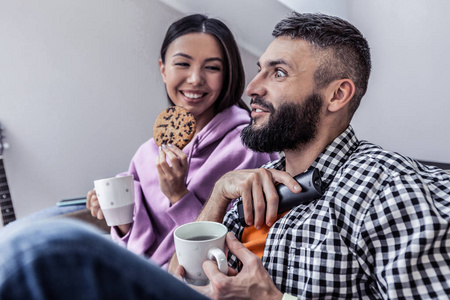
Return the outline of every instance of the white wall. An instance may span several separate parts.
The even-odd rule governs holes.
[[[163,0],[16,0],[12,1],[0,0],[0,120],[6,127],[6,138],[11,147],[4,154],[6,170],[16,214],[20,218],[40,209],[54,205],[59,199],[83,195],[91,188],[94,179],[112,176],[127,169],[129,161],[139,145],[150,137],[154,118],[166,105],[165,93],[157,66],[160,45],[168,25],[184,13],[165,5]],[[449,79],[450,57],[446,52],[450,45],[450,27],[445,14],[450,7],[446,1],[398,0],[379,2],[364,0],[349,0],[340,2],[347,7],[325,6],[342,14],[361,29],[368,39],[373,52],[373,73],[367,94],[353,123],[359,137],[381,144],[388,149],[402,152],[420,159],[450,163],[450,139],[446,133],[449,127],[450,100],[446,90]],[[290,9],[273,0],[229,0],[225,6],[222,1],[189,0],[189,4],[199,2],[203,12],[221,18],[229,25],[245,49],[242,53],[248,80],[256,73],[255,61],[265,48],[262,41],[270,41],[270,32],[276,20],[283,18]],[[314,6],[302,7],[308,11],[324,11],[324,1],[299,1]]]
[[[349,9],[349,19],[358,26],[367,37],[372,50],[373,68],[368,91],[355,118],[353,123],[358,135],[383,146],[387,149],[397,151],[421,160],[450,163],[450,95],[448,91],[450,79],[450,57],[449,53],[450,43],[450,20],[448,16],[450,9],[450,2],[445,0],[424,1],[420,0],[396,0],[388,1],[352,0]]]

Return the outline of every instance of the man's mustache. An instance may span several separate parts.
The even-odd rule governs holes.
[[[251,98],[250,104],[254,104],[258,105],[265,110],[266,110],[272,113],[275,110],[273,105],[265,100],[261,97],[260,96],[256,96],[256,97]]]

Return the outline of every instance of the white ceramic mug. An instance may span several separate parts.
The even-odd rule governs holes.
[[[219,269],[223,274],[228,274],[228,266],[226,257],[224,252],[225,248],[225,237],[228,230],[224,225],[216,222],[203,221],[199,221],[185,224],[177,228],[174,233],[175,248],[179,264],[185,268],[185,282],[195,285],[206,285],[209,281],[203,270],[202,265],[205,260],[216,260]]]
[[[133,221],[134,199],[134,184],[133,175],[127,175],[129,176],[124,176],[95,180],[94,183],[95,189],[100,206],[102,210],[108,226],[113,226],[132,223]]]

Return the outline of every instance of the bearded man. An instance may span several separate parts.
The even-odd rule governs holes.
[[[278,23],[273,32],[275,38],[258,61],[259,72],[248,86],[246,93],[251,97],[252,122],[241,134],[243,142],[251,149],[262,152],[284,151],[284,157],[266,165],[262,169],[237,171],[226,174],[217,182],[210,198],[198,219],[223,222],[230,231],[227,241],[230,252],[229,262],[236,276],[225,276],[218,271],[215,262],[206,262],[203,267],[211,282],[209,286],[196,289],[214,298],[220,295],[259,299],[278,299],[292,295],[301,299],[343,298],[398,299],[416,297],[445,298],[450,292],[450,270],[448,265],[450,249],[450,177],[445,171],[423,165],[412,159],[357,139],[350,122],[367,88],[371,66],[369,46],[362,34],[354,26],[339,18],[318,14],[294,14]],[[286,184],[292,192],[301,193],[299,185],[292,177],[309,169],[318,168],[322,181],[326,186],[323,196],[295,207],[281,215],[277,215],[278,197],[275,188],[275,182]],[[247,228],[240,223],[237,206],[242,202]],[[236,198],[235,208],[226,212],[227,205]],[[175,273],[182,275],[184,270],[180,267]]]

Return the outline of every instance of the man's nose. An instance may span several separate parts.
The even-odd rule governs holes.
[[[258,73],[248,85],[246,89],[246,93],[249,97],[253,97],[257,95],[260,96],[264,96],[266,92],[266,90],[263,84],[262,79],[261,73]]]

